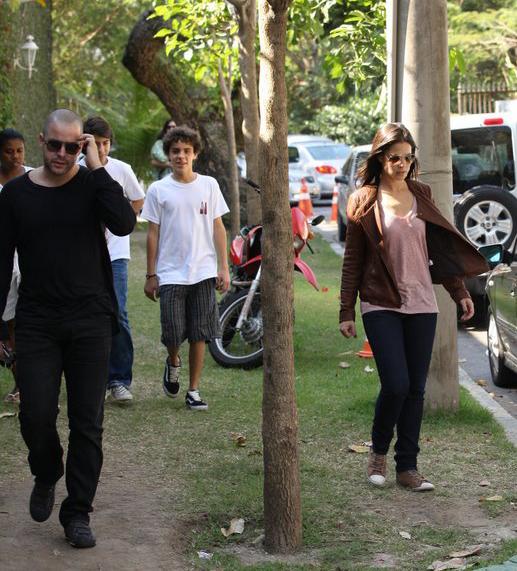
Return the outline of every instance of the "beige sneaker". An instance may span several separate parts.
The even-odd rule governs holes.
[[[396,473],[396,480],[399,485],[408,489],[415,492],[421,492],[434,490],[434,485],[430,482],[416,470],[413,469],[405,471]]]
[[[371,448],[368,457],[368,462],[367,471],[368,481],[372,484],[379,487],[383,487],[385,483],[386,477],[386,455],[378,454],[374,452]]]

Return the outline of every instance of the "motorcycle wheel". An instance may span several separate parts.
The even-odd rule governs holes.
[[[242,290],[226,295],[219,306],[221,333],[221,338],[213,339],[209,344],[209,351],[216,362],[220,365],[227,368],[237,368],[250,369],[262,366],[263,360],[263,347],[262,343],[263,333],[261,300],[260,291],[256,292],[247,318],[240,332],[236,332],[235,327],[249,290]]]

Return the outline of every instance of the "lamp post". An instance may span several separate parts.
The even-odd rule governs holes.
[[[20,48],[23,64],[20,62],[17,56],[14,61],[14,66],[24,70],[27,70],[29,79],[31,79],[32,71],[35,70],[34,65],[37,52],[39,48],[37,44],[34,42],[34,38],[32,35],[28,35],[25,42],[20,46]]]

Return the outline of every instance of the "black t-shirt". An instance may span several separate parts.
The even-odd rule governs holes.
[[[135,215],[119,184],[112,179],[103,167],[92,171],[81,166],[78,172],[67,184],[57,187],[44,187],[31,181],[28,173],[7,183],[0,194],[0,315],[3,310],[11,279],[14,248],[18,251],[21,280],[16,315],[17,321],[23,322],[56,319],[70,319],[98,314],[115,314],[117,309],[112,280],[111,267],[104,234],[105,225],[115,235],[128,235],[135,225]]]

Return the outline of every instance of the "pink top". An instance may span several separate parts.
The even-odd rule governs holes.
[[[411,210],[404,216],[398,216],[384,210],[380,198],[378,202],[386,250],[391,262],[398,291],[402,300],[402,306],[398,308],[381,307],[361,301],[361,314],[379,310],[389,310],[408,314],[425,313],[438,313],[438,309],[429,270],[429,260],[427,251],[425,222],[417,217],[416,200],[413,196],[413,204]]]

